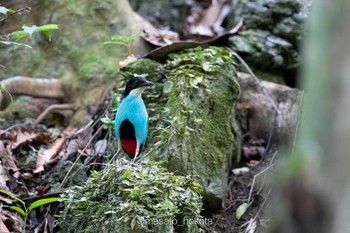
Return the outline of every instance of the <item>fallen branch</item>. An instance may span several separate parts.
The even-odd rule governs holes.
[[[59,80],[53,79],[39,79],[31,78],[23,76],[16,76],[0,81],[0,86],[7,91],[5,92],[0,92],[0,110],[4,110],[8,106],[10,95],[5,93],[7,92],[13,95],[25,95],[34,97],[54,99],[63,99],[65,96],[62,85]]]

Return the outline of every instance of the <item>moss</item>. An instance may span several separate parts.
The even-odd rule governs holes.
[[[150,59],[139,59],[134,62],[130,63],[126,68],[126,72],[129,76],[140,75],[146,76],[149,80],[153,81],[157,81],[163,78],[165,73],[165,70],[163,65],[157,62]]]
[[[274,73],[269,73],[257,70],[256,72],[255,70],[255,75],[261,79],[267,81],[285,85],[285,81],[281,75],[273,74]]]
[[[202,207],[200,193],[202,188],[192,177],[177,176],[169,172],[161,166],[161,162],[145,161],[134,164],[129,161],[122,159],[109,166],[104,171],[93,172],[90,182],[86,185],[82,187],[77,186],[69,189],[64,195],[66,207],[61,216],[61,232],[114,232],[174,232],[174,225],[172,224],[185,218],[197,219],[201,219],[200,212]],[[186,232],[202,232],[198,225],[194,224],[185,226]]]
[[[158,156],[168,161],[171,169],[181,173],[198,175],[206,190],[206,195],[211,202],[216,198],[221,199],[226,193],[227,170],[231,160],[235,142],[233,126],[234,118],[234,102],[240,94],[239,86],[235,79],[235,71],[232,56],[227,50],[211,47],[206,49],[198,48],[171,55],[166,67],[170,72],[167,77],[168,81],[167,85],[168,99],[165,109],[163,118],[168,122],[168,126],[162,130],[157,139],[156,145],[163,145],[163,150],[158,150]],[[218,203],[209,203],[209,205],[217,205]]]
[[[228,51],[217,47],[211,47],[204,49],[199,47],[194,49],[189,49],[177,54],[172,54],[164,67],[160,68],[161,64],[153,62],[155,69],[146,70],[149,60],[138,61],[129,65],[129,73],[137,73],[141,70],[150,78],[157,76],[160,69],[166,77],[163,85],[157,85],[148,93],[144,97],[150,117],[150,129],[148,145],[155,149],[150,156],[154,158],[165,160],[168,168],[180,174],[193,174],[201,178],[201,183],[205,189],[206,203],[212,207],[218,207],[222,198],[226,193],[227,179],[227,171],[234,156],[235,143],[234,134],[234,103],[240,92],[239,86],[235,79],[235,68],[232,54]]]

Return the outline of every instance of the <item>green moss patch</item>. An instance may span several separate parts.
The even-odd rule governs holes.
[[[64,195],[66,202],[66,207],[61,216],[62,221],[61,232],[82,232],[86,233],[93,232],[173,232],[176,227],[186,219],[201,219],[200,212],[202,208],[201,195],[202,188],[196,180],[190,177],[178,176],[171,173],[161,166],[161,162],[145,161],[134,164],[127,160],[122,159],[111,165],[104,170],[97,172],[93,172],[90,182],[86,185],[82,187],[77,186],[69,189]],[[187,232],[202,232],[197,224],[190,224],[183,227]]]

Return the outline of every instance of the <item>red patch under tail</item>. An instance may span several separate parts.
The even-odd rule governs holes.
[[[131,157],[134,157],[135,156],[137,144],[136,140],[130,140],[122,139],[121,142],[123,150]]]

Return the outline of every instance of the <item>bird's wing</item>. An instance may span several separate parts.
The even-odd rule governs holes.
[[[122,102],[119,107],[116,115],[115,122],[115,129],[117,138],[120,139],[120,128],[123,121],[127,119],[131,122],[134,127],[136,139],[139,144],[140,145],[145,143],[147,137],[148,125],[148,116],[146,108],[143,101],[140,97],[138,98],[130,98],[126,97]]]
[[[136,139],[139,144],[140,145],[145,143],[147,137],[148,127],[148,116],[145,105],[144,106],[143,100],[141,104],[140,102],[137,107],[135,109],[132,114],[132,117],[130,117],[134,126]]]

